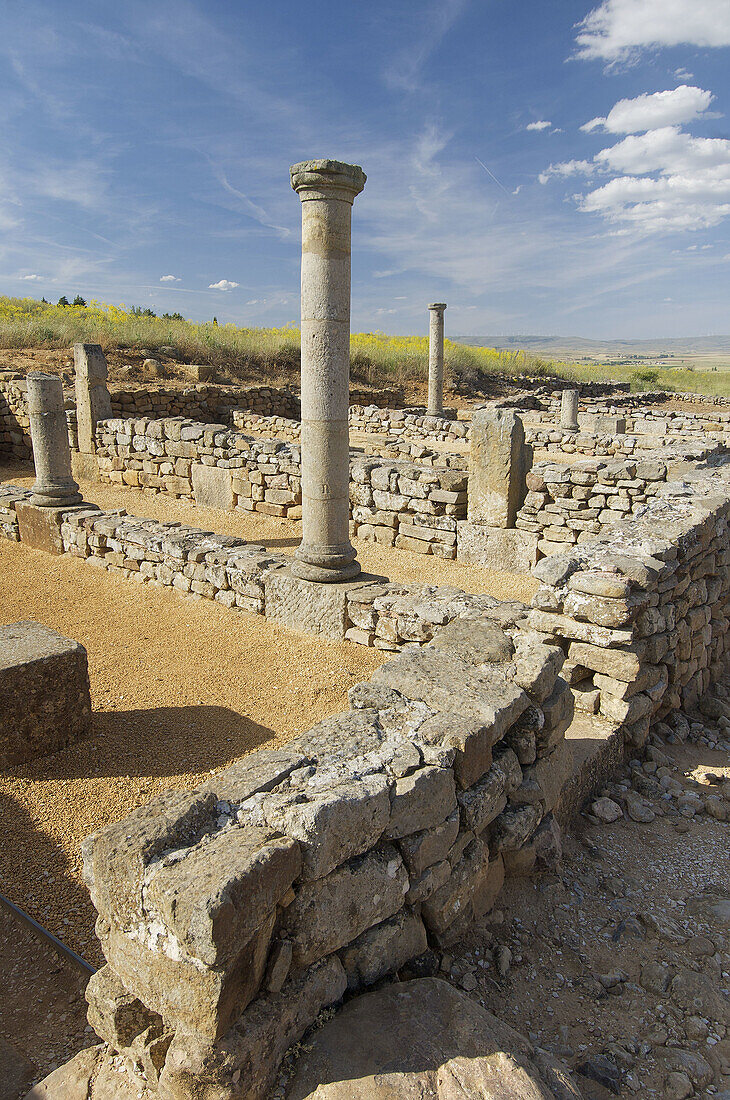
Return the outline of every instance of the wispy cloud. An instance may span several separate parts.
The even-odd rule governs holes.
[[[414,94],[423,88],[423,68],[467,7],[469,0],[438,0],[425,5],[417,5],[410,9],[408,20],[409,25],[402,35],[404,43],[391,58],[384,75],[387,84],[392,88]]]
[[[172,274],[168,274],[160,277],[160,283],[172,283],[181,281],[180,278]]]
[[[552,122],[545,120],[540,120],[538,121],[532,122],[526,125],[525,129],[528,131],[543,131],[552,127]]]

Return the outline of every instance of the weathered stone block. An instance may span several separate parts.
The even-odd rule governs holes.
[[[538,534],[514,528],[506,529],[464,519],[457,524],[457,559],[465,563],[480,564],[491,569],[516,573],[529,573],[537,562]]]
[[[374,672],[373,681],[399,691],[409,699],[426,701],[432,708],[458,714],[469,719],[475,719],[492,730],[492,742],[497,741],[530,703],[527,694],[509,680],[499,666],[479,668],[436,648],[425,647],[417,651],[405,651]],[[453,686],[460,683],[460,690],[456,693]]]
[[[191,473],[194,497],[197,505],[228,511],[232,510],[234,506],[232,475],[229,469],[221,468],[199,464],[193,464]]]
[[[302,885],[284,915],[285,926],[294,946],[293,962],[296,967],[307,966],[351,942],[367,929],[394,915],[400,909],[409,886],[408,876],[401,857],[393,846],[386,846],[344,864],[325,878]]]
[[[435,826],[443,822],[456,807],[456,793],[453,773],[450,769],[433,766],[420,769],[407,776],[397,780],[391,799],[391,815],[386,834],[391,838],[400,838]]]
[[[374,983],[389,973],[397,971],[409,961],[424,952],[428,946],[425,927],[418,914],[403,909],[397,915],[368,930],[339,954],[347,976],[348,988],[353,989]]]
[[[23,621],[0,628],[0,767],[7,767],[56,752],[88,735],[91,729],[91,707],[86,649],[79,644],[38,623]]]
[[[518,510],[523,502],[526,492],[524,460],[524,428],[518,416],[511,410],[487,409],[475,411],[472,420],[470,462],[468,490],[469,495],[468,518],[472,523],[483,524],[498,528],[512,528]]]
[[[345,781],[302,795],[297,792],[293,797],[285,795],[268,800],[265,810],[268,822],[299,841],[303,856],[303,878],[319,880],[347,860],[363,853],[375,845],[388,827],[391,811],[388,780],[382,775],[370,775]]]
[[[422,915],[428,929],[433,932],[442,933],[463,913],[471,913],[472,898],[477,894],[489,872],[489,850],[487,845],[481,838],[475,838],[467,848],[462,858],[454,867],[451,879],[441,888],[424,901],[422,908]]]
[[[434,827],[403,838],[399,842],[399,848],[410,873],[414,879],[420,878],[428,867],[445,859],[456,840],[459,830],[459,810],[454,810],[445,821]]]
[[[265,577],[266,617],[294,629],[336,640],[344,638],[347,620],[347,602],[348,592],[371,583],[369,576],[349,583],[325,584],[310,581],[294,576],[288,567],[270,570]]]

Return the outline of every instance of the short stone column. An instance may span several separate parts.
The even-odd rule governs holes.
[[[563,430],[573,431],[577,431],[579,427],[578,418],[578,402],[579,394],[578,390],[572,389],[563,389],[561,397],[560,426]]]
[[[361,572],[349,536],[349,402],[351,209],[355,198],[364,187],[366,176],[360,167],[331,160],[316,160],[292,166],[290,182],[302,201],[301,333],[301,413],[302,539],[291,570],[297,576],[311,581],[330,582],[349,580]]]
[[[526,472],[524,427],[520,418],[512,410],[486,409],[475,411],[472,421],[468,491],[468,519],[473,523],[499,528],[513,528],[518,511],[526,496]]]
[[[434,303],[427,305],[430,313],[429,328],[429,362],[428,385],[428,415],[443,416],[444,358],[444,312],[447,307],[445,303]]]
[[[30,372],[27,377],[27,395],[31,437],[36,477],[32,490],[31,503],[41,507],[56,508],[75,505],[83,501],[77,482],[73,479],[62,383],[60,377],[40,372]]]
[[[77,416],[78,450],[84,454],[92,454],[95,450],[95,434],[97,423],[112,416],[111,398],[107,388],[108,371],[107,362],[100,345],[77,343],[73,346],[75,366],[75,387]]]

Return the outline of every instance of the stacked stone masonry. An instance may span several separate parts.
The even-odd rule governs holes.
[[[536,464],[527,475],[528,494],[515,520],[516,528],[539,534],[538,550],[544,554],[559,552],[565,544],[574,544],[593,537],[603,529],[641,511],[649,499],[667,479],[667,464],[656,457],[632,461],[617,461],[585,460],[569,465],[545,462]]]
[[[444,948],[494,905],[507,871],[554,861],[560,833],[552,814],[571,763],[564,735],[572,716],[571,692],[558,676],[562,653],[512,625],[505,629],[487,613],[456,621],[436,634],[431,645],[409,648],[351,691],[351,711],[328,718],[278,751],[256,751],[188,793],[169,793],[84,841],[84,874],[99,914],[98,926],[107,963],[92,979],[87,990],[90,1022],[107,1043],[143,1071],[149,1086],[164,1100],[209,1096],[263,1100],[273,1084],[279,1060],[328,1004],[395,971],[433,944]]]
[[[692,707],[726,669],[728,629],[730,625],[730,465],[722,463],[688,472],[684,481],[662,484],[635,515],[603,530],[602,535],[540,561],[533,572],[543,584],[534,598],[529,623],[548,641],[559,641],[567,656],[564,674],[573,687],[578,706],[622,725],[626,740],[640,749],[648,734],[650,722],[680,708]]]
[[[96,454],[101,480],[164,492],[205,503],[297,519],[301,517],[301,453],[298,446],[246,435],[226,429],[223,425],[208,425],[172,418],[164,420],[108,420],[97,425]],[[455,558],[458,521],[466,515],[467,473],[400,461],[385,463],[379,459],[353,456],[351,463],[350,502],[353,534],[361,538],[419,552]]]

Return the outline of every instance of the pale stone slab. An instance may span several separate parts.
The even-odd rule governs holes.
[[[199,464],[193,464],[192,469],[192,480],[194,497],[197,505],[227,511],[233,510],[234,499],[231,470]]]
[[[516,515],[526,496],[526,472],[524,458],[525,441],[523,423],[513,411],[500,409],[475,410],[472,423],[468,495],[468,517],[471,522],[501,528],[513,528]]]
[[[264,578],[266,617],[288,627],[334,640],[344,639],[346,626],[347,595],[352,589],[370,583],[370,577],[361,577],[353,582],[327,584],[306,580],[294,575],[289,566],[270,570]]]
[[[506,530],[502,528],[464,520],[457,523],[457,560],[471,564],[480,564],[495,570],[517,573],[529,573],[536,563],[539,536],[535,533],[525,531],[514,528]]]

